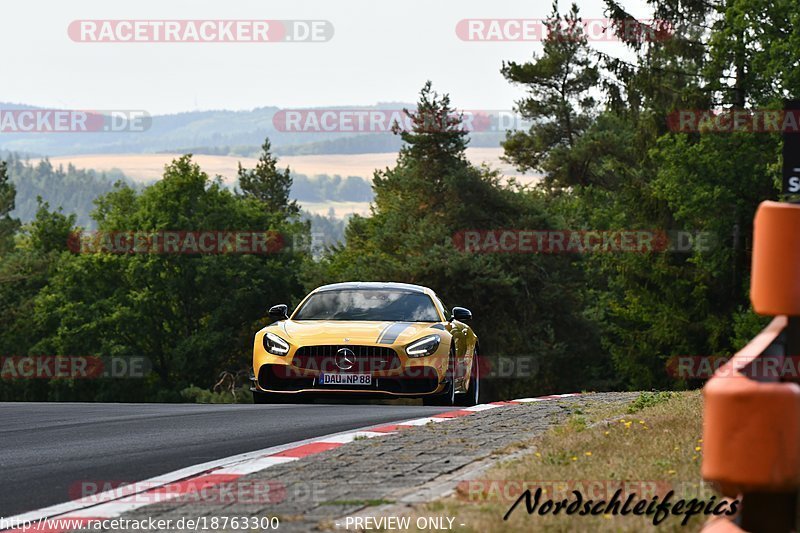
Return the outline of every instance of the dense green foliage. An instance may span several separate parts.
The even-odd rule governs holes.
[[[0,210],[0,243],[8,242],[21,223],[32,222],[36,217],[40,204],[38,199],[68,215],[75,215],[77,225],[90,230],[96,229],[96,221],[92,219],[91,214],[96,199],[114,190],[114,183],[118,181],[136,189],[143,188],[118,171],[101,174],[91,170],[77,169],[71,165],[56,168],[46,159],[36,162],[14,153],[0,154],[5,160],[8,186],[0,185],[0,190],[4,196],[0,198],[0,206],[10,206],[10,211]],[[370,202],[373,197],[372,185],[363,178],[352,176],[347,177],[322,175],[311,177],[301,174],[291,173],[290,192],[289,197],[296,202]],[[345,219],[323,216],[302,211],[301,217],[310,222],[315,242],[330,244],[343,242]],[[269,171],[281,173],[272,166]],[[289,205],[298,205],[288,200]],[[258,169],[244,172],[254,173]]]
[[[72,165],[68,165],[66,170],[62,167],[55,167],[46,159],[34,161],[12,152],[0,155],[5,160],[9,181],[14,185],[16,193],[15,206],[9,215],[23,222],[28,222],[35,218],[38,207],[37,197],[49,204],[77,217],[77,223],[84,227],[95,227],[90,215],[94,207],[95,199],[113,190],[115,182],[120,181],[132,187],[138,186],[120,171],[98,173],[92,170],[77,169]],[[337,175],[317,175],[312,177],[291,172],[290,198],[298,202],[369,202],[374,198],[370,182],[364,178],[353,176],[344,177]]]
[[[36,215],[39,205],[37,197],[51,205],[61,207],[66,213],[75,214],[77,223],[83,226],[92,226],[90,214],[94,206],[93,202],[96,198],[113,190],[115,181],[130,183],[121,172],[98,173],[91,170],[77,169],[69,164],[66,169],[62,167],[54,167],[46,158],[35,163],[10,152],[5,158],[8,166],[8,174],[16,189],[16,204],[12,216],[24,222],[32,220]]]
[[[7,252],[13,245],[13,237],[19,225],[19,221],[12,217],[10,213],[14,210],[16,193],[16,188],[9,178],[7,170],[7,163],[4,161],[0,161],[0,252]]]
[[[777,133],[681,133],[669,130],[669,116],[680,109],[780,108],[783,98],[798,98],[799,15],[793,0],[652,2],[655,18],[671,23],[669,39],[624,38],[636,60],[626,62],[595,49],[581,30],[580,15],[574,6],[563,16],[554,4],[549,37],[529,62],[503,64],[499,73],[524,92],[516,107],[532,127],[509,134],[504,143],[506,158],[519,168],[543,173],[543,183],[527,189],[465,159],[469,138],[451,100],[425,84],[411,117],[413,131],[397,131],[398,156],[394,166],[374,173],[372,215],[351,217],[346,226],[346,241],[320,256],[296,245],[271,256],[233,255],[210,256],[74,254],[64,248],[76,220],[39,202],[34,220],[19,227],[9,215],[14,204],[15,190],[0,168],[0,355],[51,354],[146,355],[154,369],[148,380],[77,382],[62,380],[2,383],[1,399],[109,399],[225,401],[227,392],[209,392],[223,370],[234,374],[247,366],[250,344],[269,304],[296,303],[306,290],[323,283],[346,280],[394,280],[433,286],[447,304],[471,307],[484,358],[533,356],[535,371],[509,379],[490,379],[484,386],[499,397],[584,389],[650,389],[688,386],[667,373],[666,360],[677,355],[730,354],[762,327],[765,320],[749,312],[748,289],[753,214],[760,201],[776,198],[781,156]],[[280,231],[295,243],[309,238],[309,228],[290,199],[292,175],[279,167],[266,142],[257,168],[240,172],[241,194],[209,179],[187,156],[171,163],[160,182],[139,191],[121,184],[98,199],[93,218],[99,229],[252,229]],[[457,237],[464,230],[517,229],[702,231],[711,246],[659,251],[573,254],[464,252]],[[316,184],[321,199],[362,186],[349,179]],[[624,28],[631,17],[613,0],[606,0],[608,14]],[[661,396],[642,396],[643,405],[661,400]]]
[[[153,372],[149,379],[87,380],[20,380],[3,384],[3,399],[150,400],[180,400],[179,391],[193,383],[209,387],[221,368],[245,368],[254,330],[263,322],[266,295],[275,300],[290,300],[301,291],[296,275],[306,254],[290,249],[267,255],[224,254],[206,255],[147,253],[143,254],[73,253],[67,250],[68,237],[75,221],[41,206],[34,221],[24,227],[15,251],[3,258],[3,302],[14,302],[0,316],[10,324],[0,331],[0,353],[12,355],[52,355],[145,356],[151,361]],[[207,176],[186,156],[169,165],[162,180],[140,192],[122,185],[99,200],[93,216],[100,231],[215,230],[281,232],[286,242],[309,231],[307,224],[298,222],[289,209],[270,211],[264,207],[287,192],[264,185],[272,176],[256,176],[255,181],[267,190],[276,191],[276,196],[237,195]]]

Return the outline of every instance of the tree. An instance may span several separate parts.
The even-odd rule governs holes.
[[[59,252],[67,250],[70,236],[74,230],[77,218],[75,214],[65,215],[60,211],[50,211],[49,203],[43,202],[41,198],[37,198],[39,206],[37,210],[36,217],[26,228],[26,232],[29,236],[31,248],[46,253],[53,251]]]
[[[23,224],[32,221],[36,216],[39,205],[37,201],[39,197],[50,205],[68,214],[76,214],[78,224],[86,228],[92,224],[91,214],[94,199],[113,190],[115,181],[121,181],[135,187],[132,181],[128,180],[120,171],[105,173],[98,173],[92,170],[78,169],[71,165],[54,167],[46,158],[35,163],[15,153],[10,153],[6,156],[8,176],[16,188],[15,211],[16,216]]]
[[[0,256],[0,355],[5,356],[39,355],[32,352],[36,342],[52,332],[41,329],[36,304],[38,296],[48,284],[53,274],[69,255],[66,251],[68,234],[73,230],[74,215],[66,216],[59,212],[51,212],[47,203],[39,200],[39,206],[34,220],[23,226],[16,236],[16,242],[13,250]],[[49,384],[44,380],[21,380],[11,381],[4,379],[0,381],[0,401],[11,400],[39,400],[48,398]]]
[[[244,196],[255,198],[264,204],[268,212],[281,214],[285,219],[291,218],[299,214],[299,207],[296,201],[290,200],[290,195],[292,183],[292,178],[288,166],[282,171],[277,168],[277,159],[271,155],[271,144],[269,139],[265,139],[260,158],[254,169],[244,169],[240,163],[238,167],[239,185]]]
[[[501,71],[504,77],[512,83],[524,85],[529,95],[516,104],[517,112],[534,123],[528,131],[509,132],[503,145],[506,160],[516,165],[520,171],[534,170],[544,172],[547,182],[560,186],[587,185],[593,181],[589,166],[592,160],[574,149],[580,136],[592,123],[592,111],[595,103],[589,92],[598,82],[599,74],[589,50],[587,37],[583,30],[577,7],[574,3],[566,17],[559,14],[557,0],[553,5],[553,11],[546,23],[548,34],[543,43],[543,52],[540,57],[534,56],[533,61],[522,64],[514,62],[504,63]]]
[[[460,117],[447,96],[436,93],[429,82],[421,89],[416,111],[406,111],[412,125],[411,131],[394,130],[405,141],[394,167],[375,172],[373,185],[375,194],[371,217],[352,216],[346,230],[346,245],[337,248],[308,275],[307,286],[334,281],[396,281],[422,284],[434,288],[448,305],[465,305],[474,311],[474,328],[480,337],[481,352],[490,363],[499,361],[498,356],[533,358],[538,366],[507,380],[491,375],[482,387],[500,397],[604,385],[596,378],[609,374],[607,361],[600,355],[595,329],[581,316],[580,275],[569,257],[546,254],[471,253],[459,245],[458,234],[465,230],[520,229],[548,229],[557,224],[547,213],[547,203],[541,193],[502,183],[498,172],[470,164],[465,155],[468,138]]]
[[[636,61],[630,62],[590,48],[580,32],[576,7],[562,19],[555,8],[543,55],[524,65],[504,64],[503,73],[511,83],[523,83],[531,95],[517,106],[533,123],[530,131],[511,133],[504,144],[507,158],[523,170],[536,169],[544,172],[549,215],[561,218],[570,227],[603,230],[685,230],[710,236],[711,248],[643,254],[593,254],[578,264],[585,274],[584,309],[602,335],[602,347],[611,355],[619,386],[630,388],[672,387],[677,382],[665,371],[665,360],[674,355],[731,353],[744,328],[759,324],[746,315],[751,222],[758,202],[775,197],[780,150],[778,136],[756,132],[728,134],[677,133],[669,130],[668,116],[677,110],[769,106],[797,93],[797,59],[800,50],[791,30],[798,15],[791,2],[690,0],[685,2],[652,1],[656,23],[636,20],[614,0],[606,0],[612,31],[632,50]],[[588,88],[601,79],[606,105],[598,105],[584,97]],[[561,36],[557,28],[565,28],[569,36]],[[566,60],[572,55],[583,60]]]
[[[288,248],[268,254],[221,253],[201,254],[169,253],[84,253],[63,255],[47,286],[36,295],[36,319],[42,334],[33,349],[40,353],[144,356],[152,363],[153,375],[143,382],[128,380],[111,385],[102,383],[77,383],[60,396],[80,399],[180,401],[180,390],[193,384],[209,388],[221,370],[246,368],[251,356],[253,333],[262,326],[268,304],[295,301],[301,296],[298,275],[306,256]],[[210,231],[275,232],[292,239],[293,224],[280,222],[256,199],[233,194],[218,180],[212,180],[186,155],[168,165],[161,180],[139,192],[123,186],[99,199],[94,216],[100,232]]]
[[[13,247],[13,237],[19,226],[19,221],[11,217],[10,213],[14,210],[16,191],[14,184],[10,182],[7,170],[7,165],[5,161],[0,161],[0,254],[7,252]]]
[[[711,235],[712,247],[678,253],[673,250],[661,253],[594,256],[583,262],[593,303],[587,310],[602,332],[604,348],[612,355],[621,386],[632,388],[671,387],[676,383],[665,370],[665,361],[672,355],[723,355],[737,350],[742,327],[760,323],[746,316],[750,241],[754,211],[761,200],[775,198],[779,157],[778,136],[761,133],[677,133],[669,130],[667,116],[676,110],[768,106],[791,93],[797,70],[790,67],[800,51],[788,33],[797,11],[785,2],[652,2],[655,18],[672,27],[668,35],[648,40],[620,30],[638,23],[613,0],[607,0],[608,11],[620,35],[636,56],[634,64],[596,52],[608,75],[603,78],[608,103],[570,150],[577,158],[586,147],[604,146],[592,160],[590,184],[577,186],[563,195],[570,197],[569,223],[590,228],[685,230]],[[604,137],[618,140],[610,150],[599,142]]]

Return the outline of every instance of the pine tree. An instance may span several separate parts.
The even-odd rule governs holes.
[[[437,162],[447,164],[457,161],[463,164],[465,160],[464,152],[468,143],[468,132],[463,125],[462,117],[451,105],[449,94],[440,95],[432,89],[432,81],[427,81],[420,92],[416,112],[406,111],[412,126],[410,131],[402,130],[397,123],[391,128],[395,134],[399,134],[405,145],[400,152],[401,159],[414,159],[424,162]]]
[[[240,163],[238,169],[239,185],[244,196],[254,198],[263,203],[268,211],[281,214],[284,219],[292,218],[299,213],[300,209],[296,201],[290,199],[290,193],[293,180],[288,167],[281,171],[277,167],[277,159],[271,155],[271,142],[266,138],[262,148],[262,154],[254,169],[244,169]]]
[[[524,85],[529,95],[517,103],[518,112],[533,123],[529,131],[509,132],[503,145],[506,159],[522,171],[535,170],[544,172],[548,182],[564,186],[589,184],[588,162],[581,158],[575,158],[571,152],[581,134],[589,128],[592,122],[591,111],[595,103],[587,92],[599,82],[599,72],[592,58],[577,7],[574,3],[569,13],[562,17],[558,11],[558,3],[554,2],[553,11],[547,22],[548,34],[543,43],[543,55],[534,54],[533,61],[520,64],[514,62],[504,63],[501,72],[506,79],[513,83]]]
[[[432,83],[428,80],[421,90],[415,111],[404,110],[409,119],[412,128],[408,131],[402,130],[398,124],[393,125],[393,132],[401,137],[404,144],[399,153],[396,168],[376,171],[373,181],[376,207],[382,213],[399,210],[403,213],[402,218],[422,216],[448,210],[469,182],[479,179],[481,173],[466,160],[465,152],[468,142],[468,132],[462,123],[462,117],[451,105],[449,94],[440,95],[432,89]]]

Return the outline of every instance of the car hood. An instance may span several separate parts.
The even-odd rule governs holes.
[[[436,333],[437,329],[430,329],[436,322],[402,322],[368,321],[319,320],[297,321],[287,320],[278,324],[286,335],[287,340],[295,344],[306,345],[335,344],[390,344],[410,342],[425,332]]]

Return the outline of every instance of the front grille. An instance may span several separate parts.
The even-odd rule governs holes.
[[[384,393],[395,394],[424,394],[433,392],[439,384],[438,375],[433,367],[422,367],[418,369],[408,369],[399,375],[390,377],[373,377],[372,386],[358,387],[359,392],[380,394]],[[353,387],[342,385],[327,385],[320,387],[316,382],[316,378],[303,375],[302,371],[290,366],[265,364],[259,369],[258,378],[258,384],[263,390],[289,392],[293,391],[321,389],[327,391],[348,390]]]
[[[315,370],[323,372],[348,373],[368,373],[398,369],[401,365],[400,359],[392,348],[375,346],[347,345],[320,345],[318,346],[306,346],[298,348],[292,361],[292,365],[298,368],[306,370]],[[339,358],[338,351],[344,348],[352,350],[353,363],[351,368],[342,368],[336,363]]]

